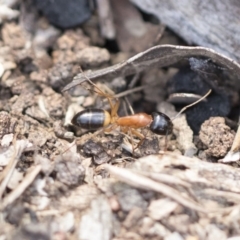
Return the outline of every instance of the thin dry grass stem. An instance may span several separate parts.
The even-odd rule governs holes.
[[[234,139],[230,152],[236,152],[240,150],[240,124],[239,126]]]
[[[121,158],[113,159],[111,163],[113,164],[116,163],[122,162],[126,160],[127,161],[128,160],[132,161],[136,161],[136,159],[132,157],[125,157]]]
[[[116,94],[112,97],[119,98],[120,98],[133,93],[140,91],[142,91],[142,90],[152,86],[158,85],[159,83],[155,81],[153,81],[151,82],[146,85],[141,86],[130,89],[129,89],[118,94]]]
[[[139,174],[143,175],[159,182],[165,183],[173,185],[179,185],[184,187],[187,188],[191,187],[191,184],[187,182],[182,180],[177,177],[166,174],[157,173],[151,172],[147,172],[139,171]]]
[[[216,189],[210,188],[209,189],[205,189],[205,192],[210,195],[217,197],[222,197],[226,198],[230,200],[231,199],[237,203],[240,201],[240,194],[238,193],[224,191]],[[240,206],[239,204],[238,206]]]
[[[7,186],[7,185],[11,178],[18,161],[18,159],[14,157],[10,160],[10,161],[6,169],[8,170],[7,174],[4,173],[3,175],[5,175],[5,176],[2,182],[1,181],[0,190],[0,199],[2,199],[2,196]]]
[[[2,182],[1,181],[0,190],[0,199],[2,199],[2,196],[7,186],[7,185],[11,178],[15,168],[17,164],[18,160],[17,158],[12,158],[9,163],[6,169],[8,170],[8,173],[6,174],[4,173],[3,175],[5,176]]]
[[[131,114],[134,114],[134,111],[127,97],[124,97],[124,101],[125,100],[127,105],[129,109]]]
[[[129,85],[129,89],[133,88],[136,84],[139,79],[140,75],[139,71],[138,73],[137,71],[136,73],[132,79]]]
[[[195,105],[200,102],[208,96],[212,91],[212,89],[210,89],[205,95],[196,101],[191,104],[188,105],[181,109],[181,111],[173,118],[171,119],[174,120],[176,118],[187,109]]]
[[[186,181],[179,179],[179,178],[172,175],[165,174],[152,172],[146,172],[140,171],[139,173],[154,180],[158,182],[160,182],[175,186],[181,186],[185,188],[185,189],[192,198],[193,199],[197,202],[198,200],[195,195],[192,189],[192,185]]]
[[[196,211],[208,214],[210,210],[205,209],[197,203],[188,198],[181,195],[177,190],[162,183],[157,182],[148,178],[144,176],[142,176],[129,170],[112,166],[106,164],[105,167],[109,172],[115,176],[120,180],[132,186],[145,190],[150,190],[158,192],[174,200],[185,207],[189,208]]]
[[[0,177],[0,183],[1,181],[0,190],[0,199],[2,199],[2,196],[13,173],[19,159],[17,156],[19,155],[18,152],[16,145],[16,141],[17,135],[15,135],[13,141],[14,150],[14,154],[13,155],[9,161],[8,165],[7,166],[2,173]]]
[[[42,96],[40,96],[38,100],[38,104],[39,108],[49,120],[50,118],[50,116],[48,111],[46,107],[46,105],[44,101],[44,97]]]
[[[129,115],[128,114],[127,102],[126,101],[122,101],[122,107],[125,114],[125,115]],[[125,99],[125,98],[124,97],[124,99]]]
[[[37,216],[40,217],[55,216],[59,215],[65,212],[63,211],[52,209],[50,210],[36,211]]]
[[[23,180],[17,187],[16,189],[15,189],[3,199],[1,206],[0,204],[0,209],[3,209],[14,202],[14,201],[20,197],[22,193],[26,190],[26,188],[30,186],[30,185],[34,180],[41,170],[42,169],[40,165],[35,165],[37,166],[32,167]]]
[[[239,125],[236,133],[230,150],[225,156],[223,159],[218,160],[219,163],[225,163],[236,162],[240,160],[240,125]]]

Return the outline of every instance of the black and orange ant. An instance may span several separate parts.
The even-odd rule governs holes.
[[[89,130],[97,130],[103,128],[103,132],[110,132],[115,129],[119,127],[123,133],[130,133],[133,146],[133,141],[132,137],[135,136],[141,140],[134,149],[133,147],[133,151],[140,146],[145,138],[145,136],[136,129],[148,128],[152,132],[158,135],[166,135],[171,134],[173,129],[173,125],[172,121],[168,116],[161,112],[154,112],[150,115],[145,113],[138,113],[122,117],[118,116],[118,111],[120,103],[118,99],[115,99],[115,103],[111,100],[115,97],[106,94],[89,79],[85,79],[96,89],[95,92],[101,96],[106,97],[109,103],[111,111],[109,112],[105,110],[101,109],[87,109],[77,113],[72,120],[72,124],[78,127]],[[175,118],[189,107],[191,107],[205,98],[210,94],[211,90],[209,90],[207,94],[195,102],[185,107],[179,112]],[[165,151],[167,147],[167,137],[165,140]]]

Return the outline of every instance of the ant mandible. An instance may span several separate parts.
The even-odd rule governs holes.
[[[152,132],[158,135],[166,135],[171,134],[173,129],[173,125],[172,121],[168,116],[161,112],[154,112],[150,115],[145,113],[138,113],[122,117],[118,116],[118,111],[120,103],[117,98],[115,103],[113,103],[112,99],[114,96],[107,95],[90,80],[91,79],[85,78],[91,85],[95,87],[95,92],[101,96],[106,97],[109,103],[111,110],[111,112],[101,109],[87,109],[77,113],[72,120],[72,124],[78,127],[89,130],[97,130],[103,128],[103,132],[110,132],[120,126],[121,131],[125,133],[130,133],[132,139],[133,135],[139,138],[140,141],[135,148],[133,147],[133,151],[139,147],[145,138],[146,137],[136,130],[147,127]],[[189,107],[194,105],[201,101],[208,96],[212,92],[209,90],[206,95],[201,98],[195,102],[185,107],[179,112],[175,118]],[[167,137],[165,140],[165,151],[167,147]],[[133,145],[133,140],[131,144]]]

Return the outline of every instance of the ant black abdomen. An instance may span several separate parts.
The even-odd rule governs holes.
[[[154,133],[160,135],[167,135],[172,133],[173,128],[173,124],[171,120],[168,116],[163,113],[159,112],[153,112],[151,115],[153,120],[150,126],[150,130]]]
[[[87,109],[78,113],[74,116],[72,120],[72,124],[81,128],[89,130],[96,130],[105,126],[109,125],[110,123],[111,118],[109,113],[106,111],[102,109]]]

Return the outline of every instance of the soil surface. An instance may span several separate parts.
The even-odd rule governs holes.
[[[220,114],[207,120],[201,125],[199,135],[192,131],[184,114],[176,117],[178,112],[172,104],[167,102],[169,82],[178,71],[177,67],[156,68],[126,77],[120,76],[110,80],[101,79],[93,84],[87,79],[84,83],[65,92],[61,90],[80,72],[92,71],[119,63],[150,47],[163,44],[187,45],[152,16],[146,15],[127,1],[115,3],[112,9],[116,19],[108,29],[114,28],[115,38],[106,40],[107,33],[100,32],[104,22],[97,10],[93,13],[91,18],[79,27],[62,31],[48,23],[47,19],[36,11],[28,12],[18,10],[30,3],[25,2],[15,6],[19,13],[13,20],[2,20],[0,43],[0,233],[0,239],[34,239],[125,240],[153,239],[180,240],[233,239],[234,236],[240,236],[240,173],[238,167],[238,159],[229,165],[220,163],[230,150],[238,153],[239,148],[231,149],[234,140],[237,125],[234,117],[230,120]],[[115,118],[141,112],[151,115],[155,111],[162,111],[170,117],[173,124],[173,131],[165,135],[154,134],[148,126],[141,128],[121,128],[113,123],[106,129],[102,128],[92,131],[75,126],[72,122],[74,115],[88,108],[103,109],[110,112]],[[235,107],[238,97],[238,91],[232,88],[231,97],[236,99],[226,103],[229,109]],[[190,96],[196,100],[203,96],[195,94]],[[183,101],[190,101],[185,97],[180,96]],[[128,17],[124,17],[125,9]],[[118,115],[112,113],[117,110]]]

